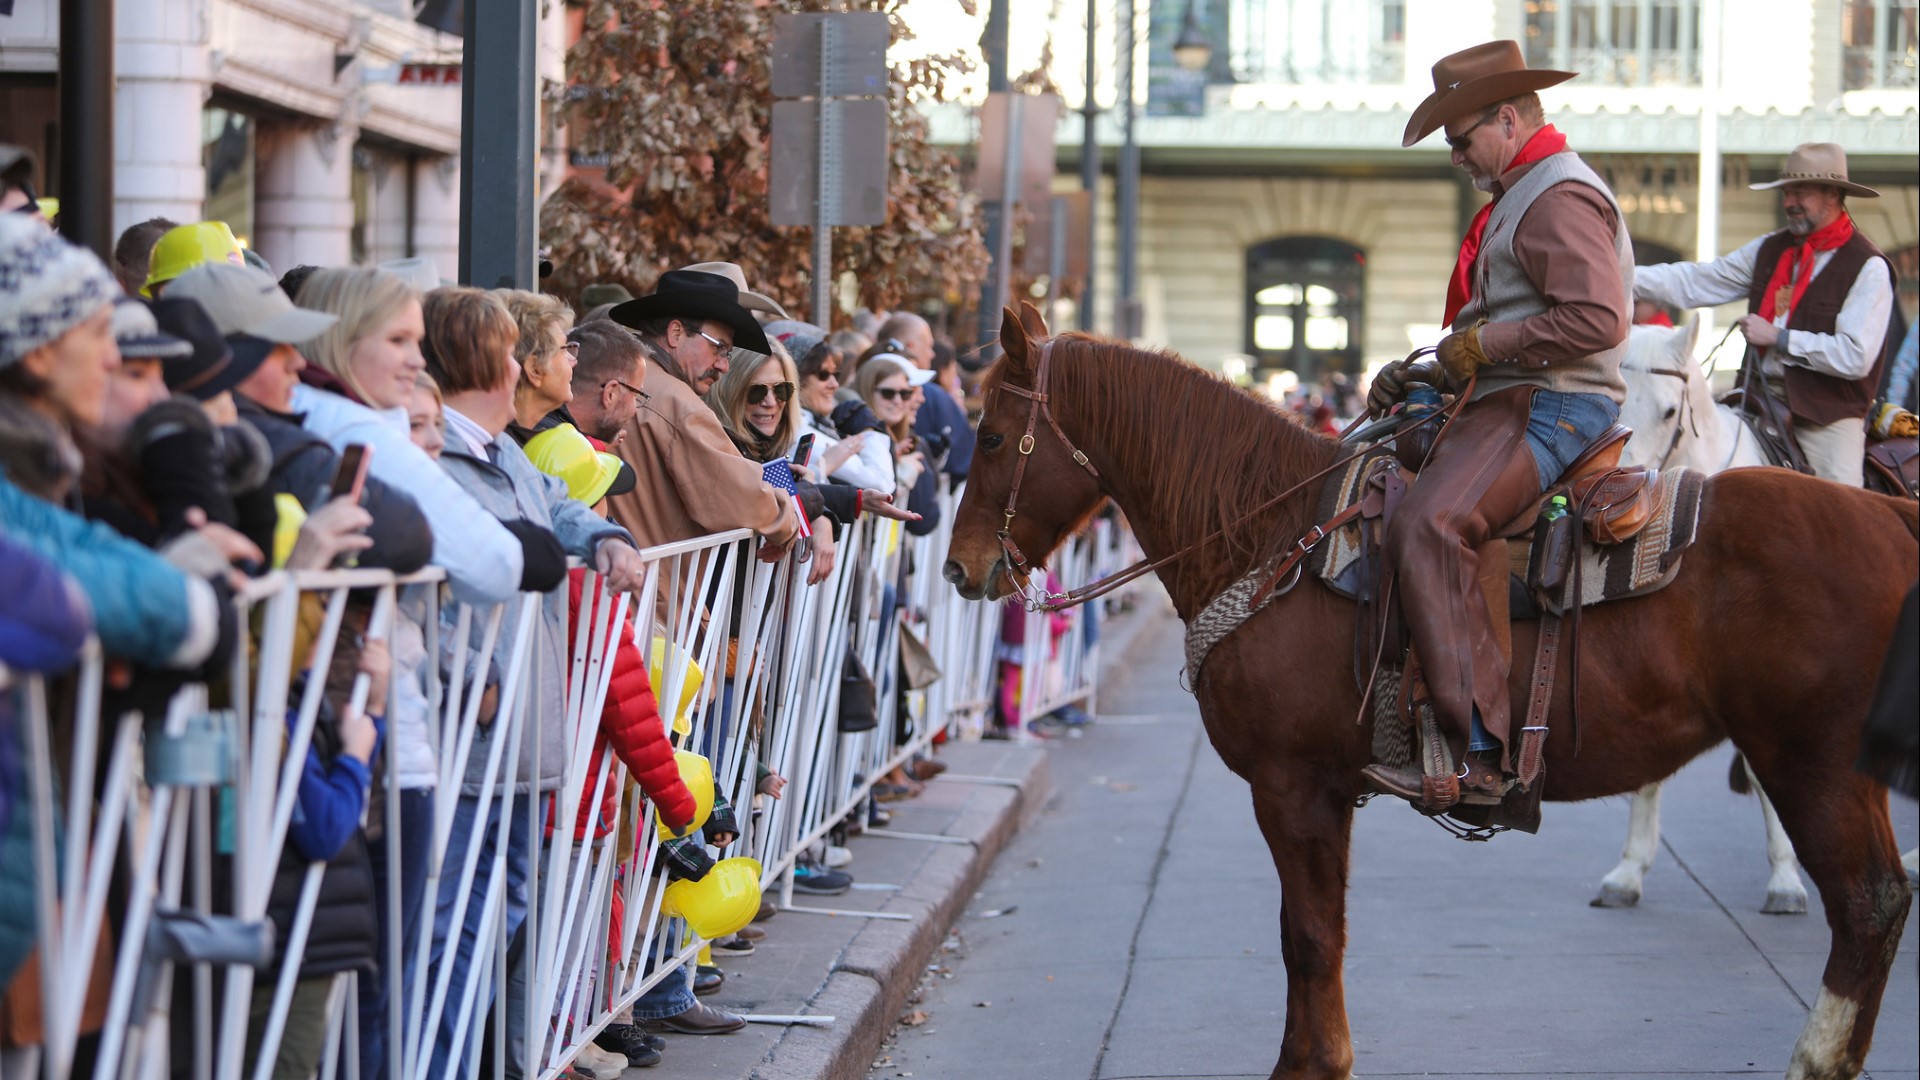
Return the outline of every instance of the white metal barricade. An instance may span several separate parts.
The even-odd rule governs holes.
[[[136,714],[102,722],[103,661],[94,649],[73,679],[76,718],[59,776],[44,681],[22,680],[22,741],[35,814],[33,844],[45,1026],[43,1075],[69,1078],[117,863],[126,887],[108,943],[114,959],[94,1077],[162,1077],[179,1065],[191,1076],[264,1080],[285,1034],[326,864],[307,863],[276,966],[267,914],[334,655],[351,604],[368,640],[386,640],[400,619],[420,628],[427,660],[417,671],[395,671],[385,715],[394,716],[401,678],[418,678],[437,768],[429,851],[402,850],[398,770],[381,768],[387,872],[385,935],[374,948],[392,979],[383,1020],[388,1071],[409,1080],[437,1079],[436,1039],[471,1072],[491,1019],[496,1066],[512,1053],[531,1077],[555,1078],[583,1044],[660,980],[680,977],[702,943],[662,903],[668,879],[654,816],[615,754],[594,749],[622,646],[651,669],[664,732],[685,719],[680,745],[710,758],[717,791],[734,805],[741,835],[715,857],[749,854],[762,863],[762,886],[790,908],[795,864],[866,803],[874,783],[946,731],[975,738],[994,710],[1001,608],[963,602],[939,579],[958,496],[943,497],[940,528],[915,538],[896,523],[867,517],[843,532],[832,572],[809,587],[804,564],[763,562],[745,530],[642,551],[644,578],[634,595],[610,595],[596,574],[582,570],[574,629],[561,643],[565,694],[543,701],[534,659],[552,632],[542,596],[526,595],[483,609],[445,601],[437,569],[402,579],[373,569],[273,574],[253,582],[235,601],[252,634],[223,686],[187,685],[144,731]],[[1094,646],[1077,611],[1056,641],[1044,616],[1030,614],[1022,666],[1027,717],[1093,697]],[[326,985],[322,1076],[358,1076],[360,978],[349,972]],[[1089,583],[1133,556],[1125,526],[1102,518],[1051,560],[1061,581]],[[509,836],[523,819],[528,837],[520,949],[510,950]],[[872,728],[842,731],[842,681],[862,674],[874,684]],[[426,894],[412,938],[403,934],[399,885],[403,861],[425,859]],[[923,643],[939,678],[916,689],[903,686],[902,625]],[[435,951],[437,915],[457,934],[471,911],[479,928],[461,979],[451,942]],[[781,799],[758,794],[763,769],[787,778]],[[366,707],[367,676],[356,676],[342,707]],[[507,985],[525,983],[523,1011],[509,1015]],[[493,855],[482,862],[480,828],[491,820]],[[254,1018],[256,983],[272,996],[264,1017]],[[557,731],[563,762],[539,761]],[[610,796],[620,812],[604,831],[600,809]]]

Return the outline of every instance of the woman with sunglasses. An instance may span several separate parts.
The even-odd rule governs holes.
[[[892,494],[896,486],[890,441],[882,431],[869,430],[879,425],[862,403],[841,401],[842,371],[850,383],[852,376],[846,354],[809,324],[793,324],[800,329],[780,338],[798,357],[799,385],[797,396],[801,404],[802,432],[816,435],[814,459],[817,472],[844,483]],[[862,416],[857,420],[849,414],[856,410]]]
[[[907,491],[906,508],[921,515],[919,521],[906,526],[912,535],[927,535],[939,524],[940,510],[937,500],[937,477],[930,465],[926,444],[912,429],[921,393],[920,386],[931,380],[932,372],[916,368],[909,360],[896,354],[882,353],[872,357],[860,367],[855,380],[856,390],[885,428],[873,433],[889,435],[900,491]]]

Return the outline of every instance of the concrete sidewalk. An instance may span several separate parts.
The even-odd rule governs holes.
[[[1760,916],[1767,872],[1758,803],[1727,792],[1725,747],[1688,767],[1667,787],[1663,846],[1637,910],[1589,908],[1598,880],[1617,860],[1627,816],[1625,799],[1548,808],[1540,836],[1504,835],[1487,844],[1462,844],[1393,800],[1379,800],[1357,816],[1345,984],[1360,1077],[1781,1077],[1824,965],[1828,934],[1815,897],[1813,916]],[[1277,1057],[1284,1021],[1285,981],[1278,935],[1278,879],[1253,819],[1247,786],[1226,770],[1206,740],[1191,697],[1178,688],[1180,625],[1165,615],[1102,686],[1100,721],[1080,739],[1054,744],[1050,769],[1057,793],[1035,826],[1014,837],[959,923],[914,1005],[916,1024],[898,1028],[869,1075],[927,1080],[1141,1080],[1164,1077],[1267,1078]],[[1920,1077],[1920,987],[1910,931],[1894,967],[1868,1069],[1875,1078]],[[1894,822],[1903,850],[1920,834],[1913,803],[1897,803]]]
[[[1052,791],[1044,745],[976,742],[951,744],[938,753],[951,769],[918,798],[889,805],[893,823],[850,839],[856,888],[840,897],[794,896],[797,907],[906,913],[906,922],[786,911],[760,926],[768,932],[751,957],[720,960],[728,981],[707,1003],[739,1013],[830,1015],[835,1022],[825,1027],[750,1024],[743,1032],[723,1037],[671,1036],[660,1067],[626,1070],[629,1080],[710,1077],[746,1080],[847,1080],[863,1076],[952,925],[1014,833],[1035,818]],[[1161,623],[1152,615],[1134,612],[1103,623],[1102,651],[1110,666],[1124,661],[1141,630],[1158,632]],[[906,838],[906,834],[949,837],[952,842]]]

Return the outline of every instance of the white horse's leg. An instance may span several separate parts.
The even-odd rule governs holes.
[[[1905,870],[1910,886],[1920,888],[1920,847],[1916,847],[1905,854],[1902,858],[1902,864]]]
[[[1649,783],[1634,793],[1631,805],[1628,835],[1619,864],[1603,878],[1598,895],[1590,902],[1590,906],[1616,908],[1636,906],[1641,898],[1644,876],[1651,865],[1659,845],[1659,811],[1663,782]]]
[[[1779,820],[1771,800],[1747,766],[1747,772],[1762,808],[1771,873],[1765,902],[1761,910],[1765,914],[1805,914],[1808,906],[1807,892],[1800,876],[1797,856]]]

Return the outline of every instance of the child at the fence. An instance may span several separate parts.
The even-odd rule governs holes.
[[[323,694],[298,784],[294,809],[268,901],[268,914],[275,926],[275,963],[255,977],[247,1042],[248,1070],[258,1060],[281,965],[289,955],[299,956],[299,972],[271,1075],[276,1080],[301,1080],[317,1070],[325,1043],[327,1005],[334,978],[352,970],[368,975],[375,969],[375,897],[371,864],[360,822],[372,785],[371,765],[383,734],[384,718],[374,711],[386,701],[391,660],[384,642],[370,638],[358,643],[357,670],[368,678],[367,707],[338,709]],[[308,867],[313,862],[326,862],[304,948],[292,950],[288,938],[295,920]],[[293,732],[299,714],[290,708],[287,727]],[[296,684],[289,698],[297,702],[303,694]]]
[[[999,672],[997,700],[1001,725],[987,737],[1009,737],[1020,729],[1025,713],[1025,702],[1045,692],[1041,687],[1028,687],[1023,684],[1028,620],[1028,613],[1016,598],[1003,601],[1000,639],[995,651]],[[1067,705],[1043,717],[1026,718],[1029,734],[1042,735],[1040,721],[1050,719],[1073,726],[1087,723],[1086,713]],[[1061,641],[1073,624],[1065,613],[1051,612],[1046,619],[1049,636],[1048,660],[1058,656]],[[1058,577],[1049,571],[1045,587],[1050,594],[1062,589]]]

